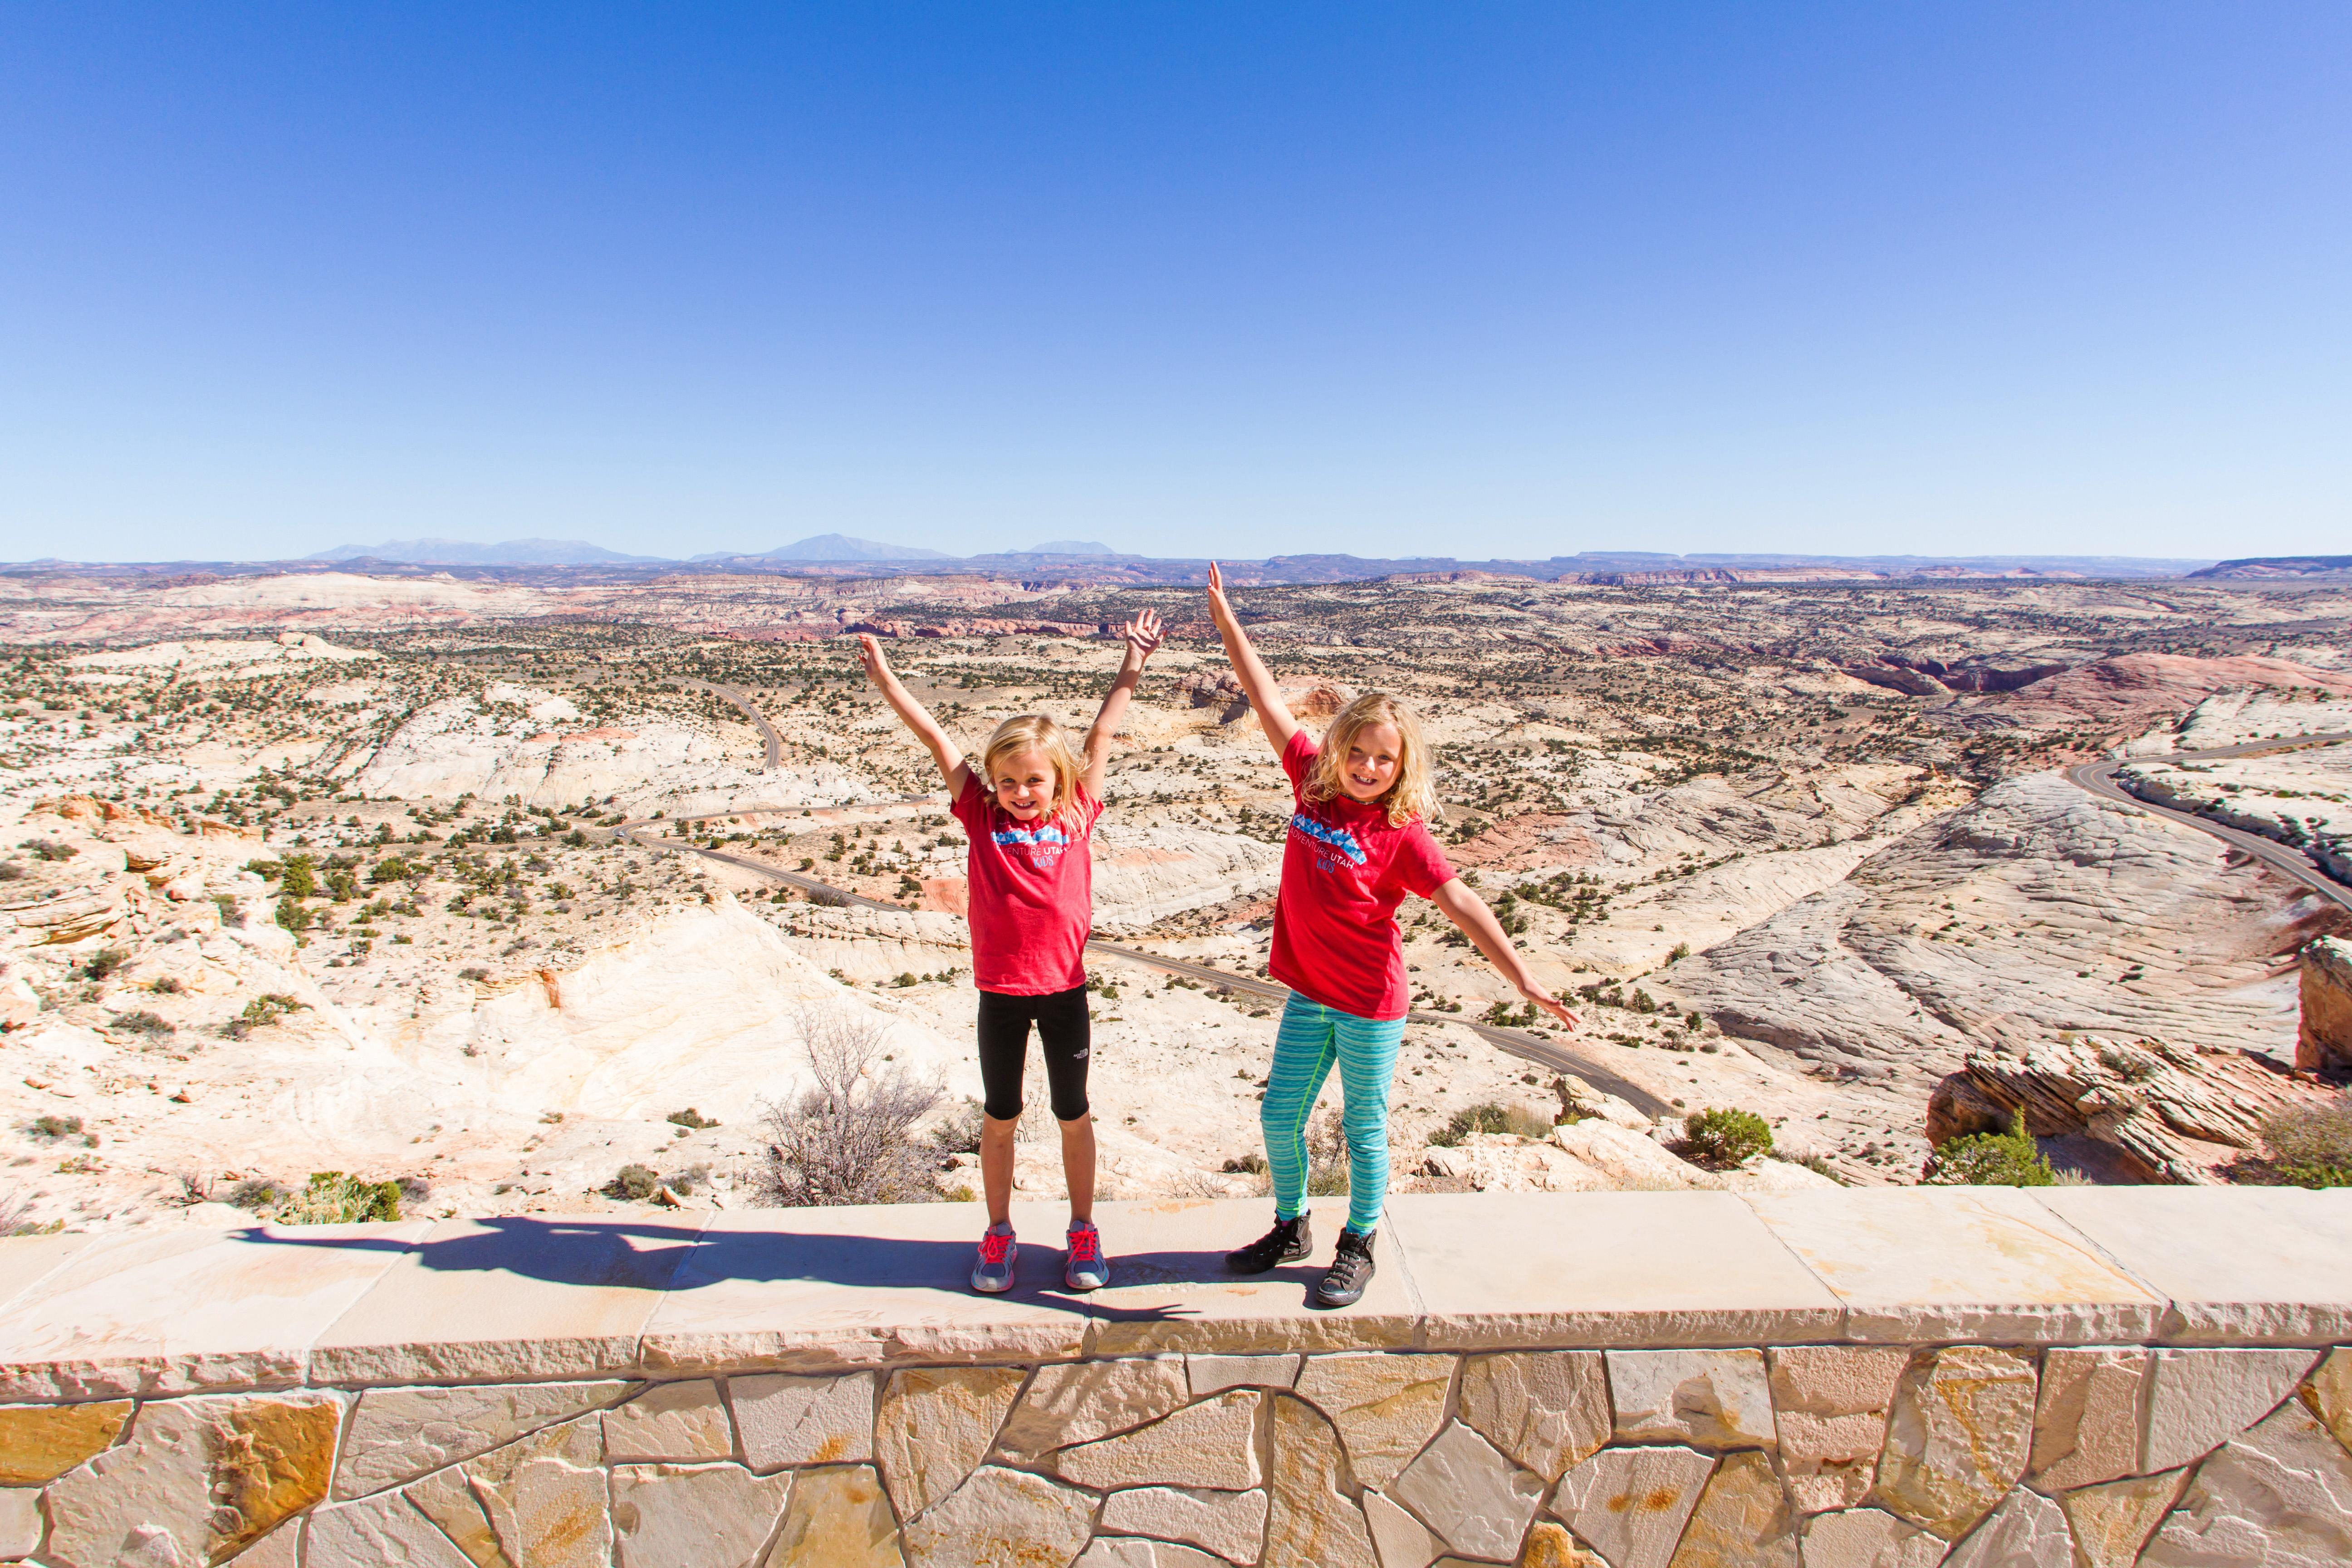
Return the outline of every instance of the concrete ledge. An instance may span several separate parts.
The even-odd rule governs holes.
[[[1603,1563],[1609,1568],[1831,1568],[1869,1563],[1956,1568],[2208,1568],[2214,1563],[2352,1561],[2352,1350],[2331,1346],[2352,1315],[2352,1208],[2345,1194],[2279,1191],[1931,1189],[1756,1195],[1706,1193],[1407,1196],[1391,1204],[1376,1284],[1357,1310],[1321,1314],[1305,1305],[1314,1265],[1235,1280],[1221,1254],[1264,1226],[1263,1202],[1105,1205],[1118,1284],[1086,1299],[1058,1290],[1058,1210],[1023,1208],[1024,1291],[980,1299],[962,1288],[981,1214],[969,1205],[701,1214],[654,1220],[524,1219],[0,1241],[0,1563],[215,1563],[239,1568],[631,1564],[688,1568],[1264,1568]],[[1337,1201],[1317,1207],[1326,1251],[1342,1216]]]
[[[1647,1194],[1402,1195],[1391,1200],[1374,1289],[1356,1310],[1310,1310],[1307,1265],[1245,1280],[1224,1275],[1221,1253],[1264,1227],[1263,1201],[1106,1205],[1100,1216],[1117,1271],[1114,1288],[1083,1298],[1058,1289],[1059,1210],[1020,1206],[1024,1289],[982,1300],[962,1287],[981,1215],[972,1205],[688,1214],[659,1221],[521,1218],[0,1241],[0,1398],[47,1400],[231,1389],[603,1377],[762,1367],[800,1372],[908,1364],[1020,1363],[1135,1354],[1850,1343],[2325,1345],[2352,1335],[2352,1194],[2293,1190],[1938,1188],[1763,1195]],[[1316,1205],[1326,1250],[1342,1218],[1337,1202]]]

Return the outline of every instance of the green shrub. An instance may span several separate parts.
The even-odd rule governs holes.
[[[2262,1123],[2261,1132],[2269,1158],[2269,1174],[2276,1183],[2315,1189],[2352,1185],[2352,1096],[2324,1105],[2294,1108],[2273,1114]]]
[[[1685,1144],[1694,1162],[1715,1168],[1729,1168],[1773,1150],[1773,1140],[1769,1124],[1757,1113],[1731,1108],[1715,1108],[1693,1113],[1685,1120]]]
[[[224,1201],[236,1207],[256,1212],[265,1209],[291,1196],[290,1191],[271,1179],[256,1177],[240,1180],[226,1195]]]
[[[29,1131],[35,1135],[52,1142],[70,1136],[79,1136],[83,1131],[83,1122],[79,1117],[61,1117],[52,1114],[44,1114],[33,1120]]]
[[[669,1113],[666,1121],[684,1130],[700,1130],[718,1127],[721,1124],[719,1121],[703,1117],[695,1108],[689,1107],[682,1110]]]
[[[1920,1184],[2039,1187],[2057,1184],[2057,1174],[2040,1151],[2019,1112],[2007,1131],[1969,1134],[1949,1139],[1932,1152],[1922,1172]]]
[[[635,1163],[623,1166],[604,1190],[607,1195],[618,1199],[639,1201],[650,1200],[661,1184],[658,1174],[649,1167]]]
[[[275,1224],[293,1226],[399,1221],[402,1189],[397,1182],[369,1182],[332,1171],[311,1173],[305,1189],[280,1197],[261,1212],[263,1217]]]
[[[1526,1138],[1541,1138],[1549,1133],[1552,1122],[1522,1106],[1507,1106],[1492,1101],[1479,1103],[1454,1114],[1447,1125],[1431,1135],[1430,1143],[1442,1147],[1456,1147],[1471,1133],[1508,1133]]]

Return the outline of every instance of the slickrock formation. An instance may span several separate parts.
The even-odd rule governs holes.
[[[2123,1158],[2126,1179],[2189,1184],[2220,1184],[2220,1168],[2261,1148],[2261,1122],[2281,1110],[2330,1099],[2330,1091],[2262,1056],[2221,1047],[2185,1047],[2145,1038],[2131,1042],[2089,1036],[2046,1042],[2019,1050],[1986,1049],[1970,1053],[1963,1068],[1938,1085],[1929,1103],[1927,1132],[1931,1144],[1967,1133],[2004,1131],[2020,1110],[2037,1138],[2083,1134],[2115,1149]]]
[[[2034,774],[1997,784],[1975,803],[1869,858],[1849,878],[1672,970],[1674,989],[1706,1011],[1726,1031],[1829,1072],[1912,1082],[1957,1071],[1970,1050],[1996,1043],[2035,1044],[2067,1030],[2159,1037],[2183,1047],[2239,1046],[2284,1001],[2273,956],[2305,939],[2323,910],[2282,880],[2225,865],[2224,846],[2191,829],[2104,805],[2057,774]]]
[[[2299,956],[2301,1016],[2296,1046],[2296,1067],[2311,1071],[2352,1069],[2352,942],[2323,937],[2304,947]]]

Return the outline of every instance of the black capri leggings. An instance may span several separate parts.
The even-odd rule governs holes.
[[[986,1116],[1002,1121],[1017,1119],[1024,1107],[1022,1082],[1030,1026],[1034,1023],[1047,1072],[1053,1114],[1064,1122],[1085,1116],[1089,1110],[1087,1090],[1090,1033],[1086,987],[1082,985],[1040,996],[980,992],[977,1030]]]

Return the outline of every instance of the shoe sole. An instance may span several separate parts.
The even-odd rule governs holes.
[[[1099,1279],[1087,1280],[1074,1279],[1066,1274],[1065,1283],[1067,1289],[1076,1292],[1084,1293],[1107,1287],[1109,1282],[1108,1275]]]
[[[1002,1283],[994,1283],[985,1282],[976,1278],[971,1280],[971,1287],[974,1291],[985,1294],[1001,1294],[1009,1292],[1013,1289],[1014,1281],[1008,1279]]]

